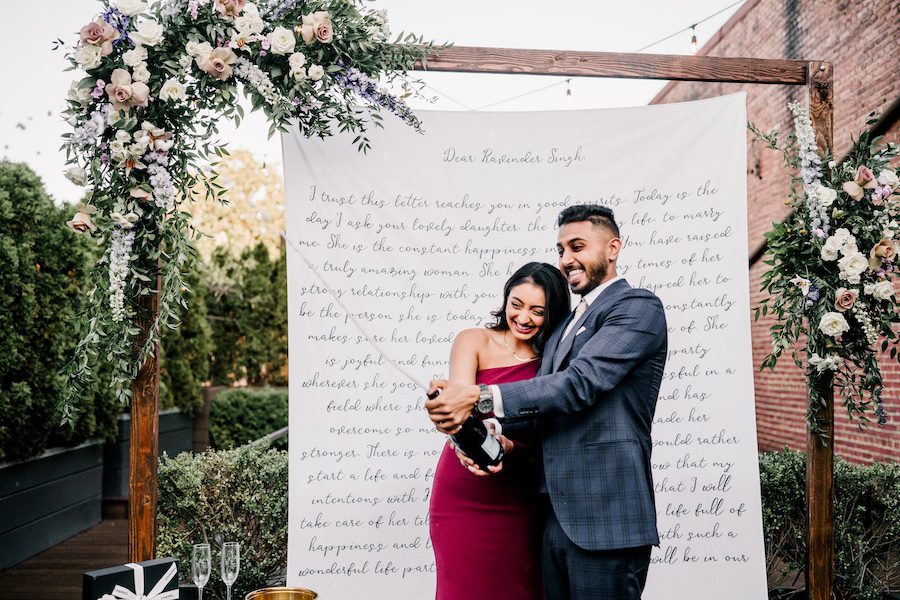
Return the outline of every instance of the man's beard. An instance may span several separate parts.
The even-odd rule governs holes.
[[[581,265],[585,272],[585,282],[578,288],[570,286],[570,292],[583,296],[599,286],[606,277],[608,272],[607,266],[602,261],[592,265]]]

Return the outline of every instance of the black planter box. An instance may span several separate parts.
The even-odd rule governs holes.
[[[103,498],[127,498],[129,494],[129,456],[131,417],[128,413],[119,415],[118,424],[118,433],[115,441],[106,445],[104,449],[103,490]],[[191,451],[193,446],[193,419],[177,409],[168,409],[159,413],[159,455],[165,452],[170,456],[174,456],[182,452]]]
[[[10,567],[100,522],[103,466],[103,448],[101,442],[89,442],[73,448],[57,448],[48,450],[39,457],[21,462],[0,464],[0,570]]]

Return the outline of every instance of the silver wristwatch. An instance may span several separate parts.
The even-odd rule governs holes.
[[[491,390],[486,384],[479,384],[479,398],[475,406],[476,412],[483,415],[493,412],[494,408],[493,397]]]

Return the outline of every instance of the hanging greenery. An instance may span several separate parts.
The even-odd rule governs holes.
[[[71,85],[66,115],[74,131],[63,136],[70,180],[86,188],[86,199],[68,226],[93,237],[104,253],[94,269],[79,327],[80,342],[67,370],[69,382],[62,404],[62,422],[71,422],[79,398],[97,382],[96,369],[101,360],[113,366],[113,385],[124,404],[130,396],[130,384],[138,369],[156,349],[162,327],[178,327],[177,306],[186,306],[186,270],[195,259],[190,216],[185,204],[198,199],[195,190],[218,200],[224,191],[214,175],[205,176],[209,162],[228,153],[214,140],[222,118],[239,122],[245,116],[237,98],[240,91],[268,117],[270,136],[294,124],[304,136],[326,137],[336,133],[351,134],[359,151],[368,150],[367,127],[381,125],[381,111],[387,110],[418,130],[421,124],[403,100],[383,88],[378,80],[395,81],[436,48],[418,36],[401,34],[391,41],[385,13],[365,8],[361,0],[272,0],[256,5],[245,0],[167,0],[148,3],[143,0],[102,0],[102,13],[81,28],[77,45],[68,47],[60,40],[72,69],[87,71]],[[158,311],[143,301],[160,289]]]

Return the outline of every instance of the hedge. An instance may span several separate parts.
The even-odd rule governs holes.
[[[213,400],[210,411],[210,444],[217,449],[232,448],[256,440],[288,425],[288,391],[283,388],[233,388],[220,392]]]

